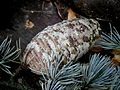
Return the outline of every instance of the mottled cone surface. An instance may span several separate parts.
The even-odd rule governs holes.
[[[25,52],[24,50],[23,62],[29,65],[29,67],[34,73],[39,74],[40,74],[42,70],[43,73],[47,73],[48,61],[53,62],[54,64],[55,56],[58,57],[59,57],[60,54],[63,54],[62,58],[64,62],[65,61],[72,60],[76,60],[82,56],[88,51],[90,47],[93,43],[95,41],[95,37],[100,34],[99,33],[100,27],[98,22],[92,19],[80,18],[82,19],[77,19],[69,21],[67,20],[65,20],[61,22],[51,26],[49,26],[43,30],[44,31],[38,33],[31,41],[27,46]]]

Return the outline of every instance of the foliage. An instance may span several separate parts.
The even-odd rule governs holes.
[[[117,74],[117,70],[115,66],[112,63],[109,57],[100,55],[101,54],[93,54],[90,59],[90,63],[88,64],[77,64],[79,63],[74,64],[73,61],[70,61],[65,64],[60,70],[59,67],[61,62],[62,62],[60,57],[58,61],[57,59],[56,61],[53,65],[50,61],[49,63],[47,79],[43,74],[45,81],[46,82],[41,82],[41,84],[43,88],[42,90],[78,90],[85,89],[89,90],[89,88],[101,90],[108,90],[111,86],[116,86],[115,84],[117,84],[117,87],[113,87],[115,88],[119,88],[119,84],[117,83],[120,81],[115,81],[115,82],[113,85],[113,81],[119,79],[115,79],[115,78]],[[79,80],[78,78],[79,76]],[[114,89],[116,90],[118,89]],[[120,73],[119,74],[120,76]]]
[[[105,89],[104,90],[108,89],[108,87],[110,87],[115,77],[114,76],[116,75],[117,71],[115,67],[112,63],[109,57],[105,56],[102,56],[98,54],[93,54],[95,55],[91,56],[90,62],[89,65],[88,65],[84,68],[83,69],[83,73],[85,85],[84,87],[91,88]]]
[[[112,84],[110,90],[120,90],[120,67],[118,65],[117,69],[118,68],[117,74],[115,75],[115,79],[114,79]]]
[[[120,35],[116,29],[116,28],[111,26],[111,25],[110,23],[110,28],[111,34],[108,34],[108,35],[104,33],[102,34],[100,40],[96,41],[95,45],[100,46],[106,49],[120,49]]]
[[[8,63],[15,60],[19,57],[20,53],[20,43],[16,42],[16,48],[15,46],[11,47],[11,39],[8,39],[8,37],[1,43],[0,48],[0,69],[4,71],[8,74],[12,75],[12,74],[9,69],[12,68],[8,65],[6,64]]]
[[[109,56],[103,56],[99,54],[94,54],[96,55],[92,55],[90,59],[90,63],[88,64],[80,64],[73,68],[72,66],[77,64],[71,64],[67,63],[67,64],[63,66],[63,69],[59,69],[59,66],[56,65],[61,65],[58,63],[62,62],[61,59],[62,58],[55,58],[57,59],[55,67],[53,64],[49,63],[48,74],[49,72],[48,79],[46,79],[46,86],[45,90],[55,90],[59,88],[59,90],[63,90],[64,87],[64,90],[76,90],[85,89],[89,90],[91,88],[92,90],[96,89],[94,90],[119,90],[120,88],[120,69],[118,65],[118,69],[117,71],[116,66],[114,66]],[[108,34],[108,35],[104,33],[102,34],[100,39],[97,41],[96,41],[95,45],[100,46],[106,49],[119,49],[120,47],[120,35],[116,29],[116,28],[111,26],[111,24],[110,23],[110,28],[111,34]],[[77,83],[73,82],[75,83],[71,85],[68,84],[71,84],[71,76],[76,79],[76,76],[73,75],[77,74],[76,75],[78,74],[77,72],[79,72],[79,77],[80,77],[78,81],[77,79]],[[65,69],[68,68],[68,67],[65,67],[66,65],[68,66],[68,64],[71,70],[68,74],[67,72],[69,71]],[[66,81],[63,88],[61,81]],[[59,72],[59,74],[56,79],[56,75],[58,74]],[[64,74],[60,73],[63,72],[64,72]],[[69,85],[69,87],[65,87]],[[74,71],[77,70],[79,71]],[[79,66],[79,70],[78,68]],[[70,82],[69,80],[70,78]],[[54,86],[51,86],[52,85]]]
[[[56,57],[56,59],[54,63],[53,63],[49,61],[48,70],[47,79],[43,74],[44,80],[45,78],[45,83],[41,83],[42,87],[43,90],[64,90],[68,88],[69,86],[69,85],[73,87],[69,88],[69,90],[73,90],[72,88],[76,86],[73,84],[77,84],[79,81],[79,83],[82,82],[77,80],[78,77],[82,77],[80,73],[81,73],[81,70],[79,66],[81,65],[77,64],[73,64],[73,61],[68,61],[67,64],[66,64],[62,66],[61,65],[62,61],[63,62],[62,58],[63,56],[62,54],[58,57]]]
[[[65,62],[63,66],[63,61],[64,63],[63,57],[64,55],[60,53],[58,57],[52,52],[51,56],[55,56],[55,60],[51,60],[51,58],[47,57],[48,58],[49,58],[47,70],[47,72],[44,76],[44,73],[42,73],[43,79],[41,80],[40,78],[39,82],[42,88],[42,90],[120,90],[120,67],[118,66],[113,65],[112,61],[111,61],[110,57],[101,55],[99,54],[95,54],[89,57],[90,61],[90,62],[86,64],[81,64],[77,62],[74,60],[67,61],[65,65]],[[20,43],[16,43],[16,46],[11,47],[11,39],[6,38],[1,44],[0,47],[0,69],[11,75],[13,75],[12,74],[9,69],[11,68],[8,63],[15,60],[19,57],[20,53]],[[115,28],[114,26],[112,31],[112,27],[110,26],[112,34],[110,35],[103,33],[102,38],[96,42],[96,45],[100,46],[106,49],[119,49],[120,47],[120,35]],[[12,81],[9,82],[0,82],[0,85],[4,85],[10,87],[15,87],[18,85],[20,85],[16,88],[22,90],[30,90],[30,87],[26,85],[23,83],[14,85],[16,84]]]

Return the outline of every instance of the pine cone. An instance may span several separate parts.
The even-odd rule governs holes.
[[[63,55],[61,59],[65,62],[69,60],[76,60],[82,56],[88,51],[90,47],[94,42],[97,39],[95,38],[98,34],[99,35],[100,26],[98,22],[92,19],[80,18],[82,19],[75,19],[70,21],[66,20],[63,21],[54,25],[50,26],[49,26],[43,30],[44,31],[38,33],[31,41],[27,46],[25,52],[24,50],[23,61],[21,61],[29,65],[29,67],[32,71],[33,72],[37,74],[43,73],[47,73],[48,61],[49,63],[49,61],[54,63],[56,59],[55,58],[62,54]]]

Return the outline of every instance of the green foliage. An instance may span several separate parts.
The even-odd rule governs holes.
[[[115,74],[115,79],[114,79],[112,84],[110,90],[120,90],[120,67],[118,65],[118,70],[116,76]]]
[[[88,65],[84,68],[83,69],[84,82],[85,86],[83,87],[92,88],[96,88],[101,90],[101,89],[105,90],[109,88],[107,87],[110,87],[115,77],[114,76],[116,75],[117,71],[115,67],[112,63],[109,57],[105,56],[101,56],[98,54],[96,54],[91,57],[89,65]]]
[[[104,33],[102,34],[100,40],[98,40],[95,44],[95,45],[100,46],[103,48],[108,49],[120,49],[120,35],[116,29],[116,28],[111,26],[111,25],[110,23],[110,28],[111,34],[108,34],[108,35]]]
[[[115,66],[111,60],[110,57],[101,55],[99,54],[95,54],[90,57],[90,62],[87,64],[83,64],[77,63],[76,64],[74,60],[69,61],[64,65],[62,65],[63,60],[62,60],[63,55],[61,53],[60,56],[55,58],[55,60],[49,60],[47,74],[42,76],[44,77],[44,82],[41,82],[42,90],[120,90],[120,68],[119,66]],[[97,41],[96,41],[95,45],[100,46],[106,49],[120,49],[120,35],[116,29],[116,28],[111,26],[111,24],[110,23],[110,28],[111,34],[108,34],[108,35],[104,33],[100,36],[102,37]],[[52,56],[56,55],[53,52]]]
[[[8,63],[15,60],[19,57],[20,53],[20,43],[17,43],[16,41],[16,48],[15,46],[11,47],[11,39],[8,39],[8,37],[1,43],[0,48],[0,69],[4,71],[8,74],[12,75],[12,74],[9,69],[12,68],[8,65],[6,64]]]
[[[43,77],[43,78],[39,80],[39,82],[42,88],[42,90],[120,90],[120,67],[118,66],[113,65],[112,60],[111,62],[110,57],[101,55],[99,54],[95,54],[90,57],[90,62],[86,64],[81,64],[73,60],[69,61],[68,61],[63,65],[64,60],[63,59],[64,54],[60,54],[58,57],[52,52],[51,56],[55,57],[54,61],[53,59],[46,56],[46,58],[49,58],[47,65],[48,66],[46,72],[47,70],[47,73],[41,72]],[[10,68],[12,68],[6,63],[8,63],[15,60],[19,57],[20,53],[20,46],[17,42],[16,49],[15,46],[11,47],[11,39],[6,38],[1,44],[0,47],[0,69],[6,72],[7,73],[12,75],[12,74],[9,69]],[[116,49],[120,48],[120,36],[115,28],[114,29],[113,31],[111,28],[111,32],[114,34],[108,35],[104,33],[103,33],[102,37],[98,42],[97,40],[96,45],[98,45],[106,49]],[[23,83],[22,82],[18,88],[21,90],[27,90],[29,87]],[[1,85],[3,84],[9,87],[14,86],[16,87],[15,84],[10,82],[12,84],[9,86],[9,84],[5,82],[4,84],[2,81]],[[110,27],[112,28],[111,25]]]
[[[60,57],[56,57],[56,61],[55,59],[54,63],[49,60],[48,71],[47,78],[43,77],[45,78],[45,83],[41,83],[42,87],[43,90],[68,90],[66,89],[70,86],[72,87],[68,89],[70,90],[74,90],[72,88],[76,87],[75,86],[75,85],[72,84],[76,84],[76,86],[78,82],[80,83],[81,81],[78,81],[77,78],[81,77],[81,73],[80,64],[74,64],[74,62],[72,61],[66,62],[68,63],[62,66],[61,67],[62,60],[63,62],[62,57],[63,56],[61,53]]]
[[[100,55],[98,54],[93,54],[90,59],[90,63],[88,64],[80,64],[76,63],[75,65],[74,61],[70,61],[66,63],[68,64],[63,65],[62,67],[60,66],[62,61],[62,54],[60,58],[56,58],[57,60],[53,63],[49,62],[48,69],[48,73],[46,77],[43,75],[45,80],[46,81],[41,83],[42,87],[42,90],[78,90],[85,89],[89,90],[91,87],[91,90],[107,90],[113,86],[115,86],[111,88],[120,88],[120,82],[117,77],[117,80],[116,78],[119,72],[119,78],[120,76],[120,72],[117,71],[116,66],[113,65],[109,57]],[[120,90],[118,89],[110,89],[113,90]],[[112,82],[115,81],[115,83]]]

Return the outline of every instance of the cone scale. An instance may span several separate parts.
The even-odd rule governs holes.
[[[49,63],[49,61],[54,63],[55,58],[61,54],[63,55],[61,59],[65,62],[69,60],[75,60],[79,58],[84,55],[84,54],[88,52],[89,49],[96,39],[96,35],[97,37],[99,35],[100,27],[99,23],[96,21],[92,19],[87,19],[83,17],[79,19],[69,20],[65,20],[61,22],[57,23],[54,25],[46,27],[43,31],[38,33],[31,41],[27,46],[24,52],[22,62],[23,62],[28,65],[32,72],[37,73],[35,74],[47,73],[48,61]]]

